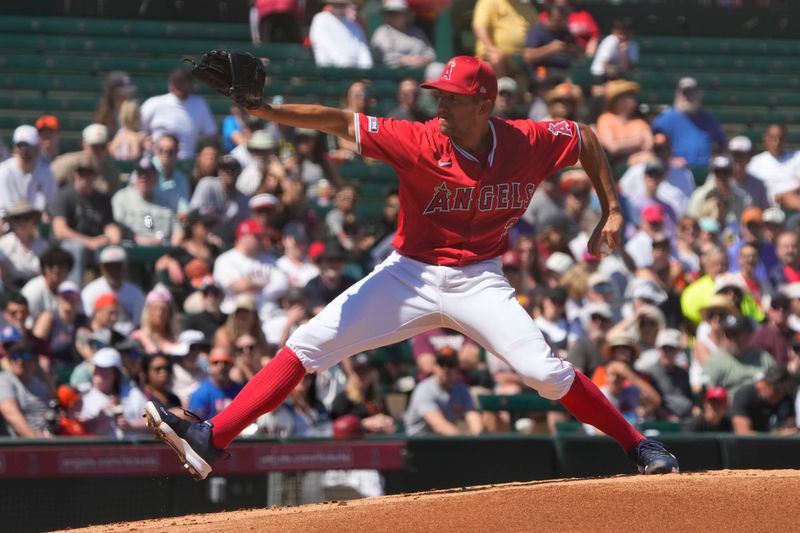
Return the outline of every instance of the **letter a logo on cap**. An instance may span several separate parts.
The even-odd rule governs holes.
[[[452,71],[456,64],[455,60],[451,60],[447,65],[445,69],[442,73],[441,78],[442,79],[450,81],[451,79]]]

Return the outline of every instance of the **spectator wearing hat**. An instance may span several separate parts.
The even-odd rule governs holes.
[[[233,357],[222,348],[213,348],[209,356],[209,365],[208,376],[190,397],[188,409],[205,420],[211,418],[227,406],[236,396],[243,387],[230,379],[230,373],[234,363]]]
[[[140,342],[144,349],[146,354],[169,353],[175,348],[178,341],[177,336],[173,330],[174,314],[172,295],[163,285],[157,284],[146,296],[144,309],[142,313],[140,328],[131,333],[131,339]]]
[[[717,351],[722,345],[724,338],[723,324],[726,317],[730,315],[737,315],[741,312],[736,308],[730,295],[726,294],[715,294],[700,308],[701,321],[698,326],[696,334],[696,341],[693,355],[696,362],[702,367],[711,355]]]
[[[734,432],[739,435],[752,435],[760,433],[771,433],[783,435],[792,435],[798,433],[794,400],[796,386],[793,386],[791,376],[785,368],[780,366],[773,366],[765,371],[755,382],[742,385],[734,394],[731,409],[732,421]]]
[[[755,323],[761,323],[765,318],[764,313],[747,286],[741,272],[737,273],[726,273],[722,274],[715,279],[714,289],[716,294],[724,294],[730,297],[735,308],[739,310],[742,315],[748,317]]]
[[[9,371],[0,373],[0,411],[7,431],[12,437],[29,438],[50,437],[50,422],[56,414],[50,411],[49,403],[52,398],[52,391],[46,384],[36,377],[38,365],[38,351],[32,342],[20,341],[10,345],[7,350]]]
[[[736,315],[727,315],[722,324],[724,335],[721,345],[717,351],[713,353],[703,366],[703,374],[705,382],[708,386],[720,386],[726,388],[729,394],[734,394],[737,389],[743,385],[752,382],[754,378],[776,364],[775,360],[769,353],[749,346],[753,333],[753,325],[749,318]]]
[[[573,222],[565,235],[570,241],[579,235],[581,225],[585,216],[590,209],[590,204],[592,197],[592,187],[588,176],[582,168],[568,168],[562,172],[559,179],[561,191],[563,194],[563,213]],[[580,256],[585,247],[585,243],[580,246],[581,251],[574,254],[576,256]],[[588,235],[585,240],[588,241]]]
[[[136,161],[141,158],[145,143],[149,143],[147,137],[147,133],[141,130],[141,115],[139,103],[135,100],[126,100],[120,104],[118,116],[119,122],[119,127],[113,137],[109,144],[109,152],[112,158],[118,161]]]
[[[627,242],[624,247],[625,251],[638,268],[645,268],[651,265],[653,261],[652,250],[653,237],[667,233],[667,221],[669,218],[674,232],[676,220],[670,209],[669,213],[663,204],[654,202],[642,209],[639,229]]]
[[[156,192],[158,180],[158,173],[150,159],[142,158],[131,175],[130,185],[116,192],[112,198],[112,211],[116,222],[125,228],[126,232],[132,233],[136,243],[143,246],[161,246],[171,242],[176,245],[182,240],[182,229],[175,212],[168,208],[158,203]]]
[[[282,251],[280,247],[282,235],[281,227],[285,224],[289,214],[284,210],[279,199],[274,194],[266,193],[261,193],[250,198],[249,203],[251,218],[261,223],[264,228],[264,238],[265,250],[268,254],[278,256]]]
[[[120,316],[120,305],[117,296],[114,292],[106,292],[98,296],[93,303],[93,312],[89,315],[90,319],[89,323],[85,326],[86,334],[97,334],[102,343],[107,346],[112,346],[123,340],[125,336],[117,330],[117,326]]]
[[[718,120],[711,114],[702,109],[702,94],[695,79],[688,77],[679,79],[673,106],[659,114],[652,124],[654,133],[663,133],[668,136],[672,144],[674,156],[683,158],[692,167],[700,167],[705,169],[708,165],[715,147],[721,152],[726,146],[726,138]]]
[[[738,247],[738,256],[736,262],[740,276],[745,285],[746,291],[752,294],[754,300],[757,305],[761,306],[762,297],[770,287],[769,281],[766,275],[766,270],[761,262],[760,253],[760,248],[757,243],[751,242],[742,245]]]
[[[654,158],[629,166],[622,176],[619,181],[619,188],[622,195],[630,199],[637,198],[645,194],[645,177],[648,172],[662,171],[663,178],[659,183],[656,192],[656,197],[671,207],[677,216],[682,216],[687,212],[689,199],[695,188],[694,176],[686,167],[684,162],[679,164],[673,159],[671,144],[668,137],[662,133],[655,133],[653,137],[653,148]]]
[[[800,281],[800,247],[798,247],[798,236],[797,232],[787,230],[780,233],[777,237],[775,243],[775,251],[779,261],[769,272],[769,280],[773,287],[779,287],[783,285]]]
[[[498,77],[502,77],[510,73],[512,68],[511,58],[523,51],[527,34],[530,28],[538,23],[538,19],[536,9],[531,3],[514,0],[510,1],[494,0],[480,0],[475,5],[472,20],[472,29],[476,38],[475,55],[489,62]]]
[[[789,363],[791,344],[796,334],[789,325],[789,318],[791,311],[791,300],[785,293],[775,292],[770,299],[769,305],[766,309],[767,322],[758,327],[750,341],[750,347],[767,352],[773,356],[777,364],[784,367]]]
[[[598,366],[602,365],[604,361],[602,352],[608,331],[613,323],[613,312],[611,306],[605,302],[591,302],[582,307],[581,320],[582,328],[584,332],[568,350],[565,360],[573,364],[575,368],[587,375],[591,376]]]
[[[525,38],[525,47],[522,55],[527,65],[531,79],[540,80],[546,77],[560,81],[563,81],[569,77],[569,70],[573,61],[583,55],[583,51],[570,31],[567,24],[569,11],[565,6],[554,4],[547,9],[547,21],[533,26],[529,29]]]
[[[155,354],[143,358],[142,365],[142,387],[145,397],[158,405],[168,409],[180,409],[182,406],[181,401],[172,391],[172,380],[173,364],[169,356],[165,354]]]
[[[35,121],[35,126],[39,135],[39,156],[40,162],[49,166],[60,153],[60,124],[58,118],[53,115],[42,115]]]
[[[0,163],[0,210],[7,210],[16,204],[25,201],[39,211],[43,213],[56,196],[57,186],[49,166],[41,162],[39,158],[39,134],[35,127],[28,125],[21,125],[15,129],[12,138],[13,148],[11,157]]]
[[[312,315],[318,314],[325,306],[357,281],[351,276],[345,273],[348,260],[347,251],[341,247],[336,240],[325,243],[323,252],[316,259],[320,274],[308,282],[304,289]]]
[[[463,433],[458,425],[465,424],[467,434],[476,435],[484,430],[482,418],[476,409],[468,387],[455,379],[458,368],[458,362],[456,356],[442,354],[437,357],[431,376],[417,384],[412,394],[404,417],[406,433],[410,436],[435,434],[442,435],[457,435]]]
[[[769,124],[765,130],[763,137],[764,151],[752,157],[746,167],[746,171],[762,181],[766,189],[770,205],[792,210],[800,209],[800,152],[787,148],[788,132],[786,126],[781,124]]]
[[[201,179],[196,188],[190,202],[190,209],[215,220],[214,233],[220,237],[224,243],[231,243],[234,239],[234,229],[243,221],[249,217],[250,209],[248,204],[249,198],[235,187],[241,172],[241,166],[236,159],[228,155],[221,158],[219,164],[219,176],[208,176]]]
[[[236,295],[243,294],[251,294],[258,299],[260,309],[265,305],[272,308],[280,295],[288,288],[288,279],[277,267],[275,258],[265,253],[263,239],[266,228],[258,221],[251,218],[240,223],[236,230],[236,240],[233,248],[219,256],[214,263],[213,276],[225,292],[226,297],[222,305],[222,311],[228,313],[233,312],[233,302]]]
[[[277,261],[278,268],[286,275],[291,286],[302,288],[312,279],[319,275],[319,267],[308,257],[309,236],[305,226],[299,222],[291,222],[282,229],[282,245],[284,253]]]
[[[72,268],[73,260],[70,254],[56,245],[47,249],[40,258],[40,263],[42,274],[33,278],[22,288],[21,293],[27,300],[31,315],[35,320],[45,311],[55,312],[58,308],[58,294],[59,286],[67,279],[67,275]]]
[[[236,116],[234,111],[243,115],[240,120],[239,130],[231,133],[231,141],[237,145],[227,153],[234,157],[240,164],[243,169],[248,167],[255,161],[254,156],[263,154],[265,150],[270,150],[275,154],[283,137],[282,131],[279,125],[273,122],[266,122],[259,118],[248,114],[246,110],[232,107],[232,116]]]
[[[194,158],[197,144],[200,138],[217,136],[217,126],[209,106],[203,97],[194,93],[194,85],[192,77],[187,70],[180,68],[172,71],[168,79],[168,93],[152,97],[144,101],[141,107],[142,127],[153,138],[157,140],[162,133],[170,133],[178,139],[178,160],[185,160]]]
[[[675,329],[662,329],[658,334],[655,345],[659,355],[658,362],[644,370],[649,377],[651,382],[658,392],[662,399],[661,409],[658,417],[674,421],[685,419],[691,416],[693,404],[693,395],[688,372],[677,363],[677,358],[682,352],[685,345],[682,339],[681,332]]]
[[[775,207],[769,207],[763,211],[762,218],[763,228],[762,228],[764,242],[775,245],[778,236],[786,229],[785,225],[786,221],[786,215],[782,209]]]
[[[506,76],[498,80],[498,95],[491,115],[497,117],[503,120],[520,120],[526,118],[525,113],[520,110],[519,105],[519,96],[517,83],[513,78]]]
[[[57,390],[56,397],[58,401],[58,405],[57,409],[58,413],[56,434],[60,436],[87,436],[88,432],[82,423],[77,420],[79,413],[82,408],[81,396],[79,391],[65,384],[59,386]]]
[[[381,11],[383,16],[384,24],[378,27],[373,34],[370,43],[371,50],[376,64],[382,64],[392,68],[400,67],[421,68],[425,66],[436,58],[435,52],[428,38],[420,28],[412,23],[413,15],[406,0],[384,0]]]
[[[387,117],[399,120],[403,120],[425,122],[431,118],[419,105],[420,88],[416,79],[408,77],[401,80],[398,86],[397,99],[398,105],[387,113]]]
[[[353,4],[348,0],[325,0],[321,11],[312,18],[309,30],[309,37],[316,65],[322,67],[353,67],[368,69],[373,66],[373,61],[364,31],[361,26],[347,16],[348,7]]]
[[[645,210],[651,206],[660,206],[664,214],[664,221],[663,225],[659,231],[667,235],[670,239],[674,237],[679,214],[673,210],[672,205],[659,197],[658,191],[665,180],[665,170],[660,161],[656,159],[651,159],[644,168],[644,188],[641,194],[628,200],[634,211],[632,219],[641,221]]]
[[[179,142],[177,137],[170,133],[163,133],[156,139],[154,147],[155,155],[152,162],[158,173],[158,182],[155,193],[156,203],[168,208],[175,213],[182,219],[188,211],[188,207],[190,198],[188,178],[183,172],[176,167]]]
[[[395,422],[389,415],[381,393],[381,389],[378,379],[378,371],[370,355],[365,353],[355,355],[352,360],[352,373],[348,375],[346,387],[334,399],[331,410],[331,417],[334,421],[342,416],[353,415],[358,417],[365,432],[375,434],[395,432]]]
[[[639,44],[632,39],[633,27],[630,19],[613,21],[610,35],[604,38],[597,47],[590,69],[592,75],[603,81],[626,77],[637,65],[639,60]]]
[[[583,94],[580,87],[568,81],[565,81],[557,85],[545,94],[545,102],[547,106],[547,115],[542,120],[577,120],[578,108],[583,104]]]
[[[234,309],[228,316],[224,324],[217,329],[213,337],[213,347],[221,349],[235,355],[235,348],[237,340],[244,335],[248,335],[254,339],[256,346],[256,352],[261,356],[267,356],[271,351],[264,334],[255,299],[253,295],[248,293],[241,293],[235,297],[233,305]]]
[[[122,106],[133,97],[137,89],[133,83],[129,74],[123,71],[111,71],[105,77],[102,84],[101,94],[95,114],[94,118],[95,122],[105,126],[112,135],[117,132],[121,125]]]
[[[761,283],[769,283],[769,273],[779,262],[774,245],[764,240],[764,232],[763,213],[760,208],[752,206],[745,208],[740,219],[738,239],[728,248],[729,271],[736,272],[742,268],[740,264],[740,251],[746,245],[750,245],[756,248],[758,257],[755,266],[755,278]]]
[[[555,252],[549,255],[544,265],[544,272],[542,278],[543,284],[548,288],[554,288],[559,286],[561,277],[569,271],[574,266],[575,262],[573,258],[568,254],[563,252]]]
[[[226,320],[226,315],[220,310],[220,306],[224,298],[224,293],[220,285],[214,280],[212,276],[207,276],[200,283],[198,287],[198,291],[200,295],[200,303],[196,308],[192,308],[191,311],[186,309],[187,305],[185,304],[184,308],[186,312],[183,318],[183,330],[198,330],[202,332],[206,338],[212,338],[215,332]],[[186,299],[188,304],[192,297]]]
[[[653,136],[649,124],[641,118],[638,112],[638,94],[641,88],[639,83],[620,79],[607,82],[605,86],[604,96],[605,100],[604,111],[597,119],[597,128],[598,138],[609,156],[612,167],[616,163],[624,163],[627,167],[648,160],[652,160]]]
[[[82,130],[82,150],[66,153],[59,156],[53,161],[50,167],[60,188],[71,182],[79,164],[84,164],[86,157],[92,160],[97,171],[97,177],[92,186],[99,192],[112,196],[121,188],[120,176],[121,172],[112,159],[108,150],[109,134],[107,126],[95,122]]]
[[[17,290],[22,288],[28,281],[41,274],[40,257],[48,248],[48,242],[37,236],[37,225],[41,218],[41,212],[22,198],[6,209],[4,219],[10,227],[10,231],[0,238],[0,269],[3,273],[3,281],[6,287]]]
[[[179,343],[170,355],[173,362],[171,388],[172,392],[178,396],[182,406],[187,407],[190,398],[207,376],[204,366],[206,365],[211,344],[207,339],[209,338],[200,331],[187,329],[179,335]]]
[[[268,176],[278,179],[285,175],[285,170],[276,153],[278,142],[275,136],[267,130],[259,130],[254,133],[247,143],[247,150],[250,156],[248,163],[243,169],[237,179],[236,188],[247,196],[251,196],[259,190]]]
[[[694,191],[690,199],[688,214],[699,219],[701,208],[711,192],[714,191],[727,201],[729,207],[728,214],[728,221],[739,220],[745,208],[750,204],[751,200],[745,191],[741,189],[732,177],[733,162],[730,156],[726,155],[713,156],[711,163],[711,179],[707,179],[704,184]]]
[[[631,315],[614,325],[609,331],[609,336],[628,335],[637,340],[638,355],[637,370],[641,370],[651,364],[658,358],[658,354],[652,352],[656,345],[657,334],[666,327],[666,320],[664,314],[657,306],[650,303],[643,303],[642,295],[638,291],[644,291],[646,287],[643,285],[637,292],[636,304],[632,305],[633,311]],[[663,304],[666,300],[666,294],[659,288],[654,288],[650,290],[658,291],[661,296],[657,301]],[[654,283],[647,281],[648,285],[654,286]],[[646,357],[642,361],[642,355]]]
[[[144,432],[147,428],[141,416],[147,399],[141,390],[123,375],[120,353],[113,348],[106,347],[96,351],[91,361],[93,368],[91,380],[91,387],[83,396],[79,418],[91,435],[120,439]]]
[[[144,306],[145,295],[140,288],[125,279],[127,259],[127,255],[124,249],[118,246],[109,246],[102,250],[99,257],[101,276],[85,286],[82,292],[83,309],[90,317],[94,312],[96,299],[106,293],[114,293],[119,303],[120,316],[117,325],[117,329],[126,334],[132,332],[138,325]]]
[[[56,307],[54,310],[46,309],[37,316],[32,332],[34,336],[48,345],[48,352],[51,356],[54,364],[53,370],[57,373],[71,371],[72,367],[80,362],[81,358],[76,349],[75,342],[77,333],[80,328],[88,325],[89,320],[80,310],[80,288],[71,281],[63,281],[57,289]]]
[[[700,311],[716,292],[714,282],[717,276],[727,271],[727,254],[721,246],[711,246],[704,251],[701,257],[702,276],[688,285],[681,295],[681,308],[684,316],[694,324],[698,324],[701,318]]]
[[[100,170],[93,158],[85,154],[75,163],[74,174],[71,181],[60,189],[50,210],[53,236],[73,257],[73,265],[69,275],[71,280],[79,285],[83,283],[84,271],[87,266],[93,266],[96,260],[95,253],[102,248],[110,244],[119,244],[122,238],[122,231],[119,225],[115,223],[110,196],[100,192],[93,186]]]
[[[729,407],[729,401],[727,391],[721,387],[711,387],[705,393],[702,413],[697,415],[687,422],[683,429],[687,432],[708,432],[715,433],[732,432],[733,428],[730,416],[728,413]]]
[[[731,138],[728,144],[728,150],[733,161],[732,175],[737,185],[747,193],[750,197],[752,205],[761,209],[766,209],[770,204],[764,182],[750,173],[747,168],[751,160],[752,150],[752,142],[747,136],[740,135]]]
[[[142,390],[144,386],[144,379],[142,375],[143,369],[143,360],[145,356],[145,351],[141,343],[129,337],[110,344],[120,353],[123,373],[128,380],[137,385]]]

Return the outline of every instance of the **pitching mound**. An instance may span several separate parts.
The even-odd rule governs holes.
[[[622,531],[725,531],[796,531],[800,514],[800,471],[790,470],[761,471],[757,470],[728,471],[657,476],[624,476],[600,479],[557,480],[487,486],[383,497],[374,499],[321,504],[290,508],[260,509],[106,525],[76,531],[98,532],[161,531],[188,533],[205,532],[293,531],[330,533],[340,531],[509,531],[577,532]]]

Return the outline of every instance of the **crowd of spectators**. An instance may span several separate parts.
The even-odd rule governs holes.
[[[169,92],[138,102],[135,81],[125,72],[111,72],[104,82],[94,123],[85,125],[80,151],[60,153],[58,116],[46,115],[13,131],[11,156],[0,164],[2,318],[0,322],[0,433],[16,437],[92,435],[120,438],[146,431],[140,414],[147,399],[209,419],[230,401],[298,327],[389,255],[399,207],[398,190],[386,189],[380,217],[365,220],[359,208],[360,188],[340,163],[369,164],[350,143],[313,131],[262,122],[235,106],[219,124],[185,70],[175,70],[165,82]],[[586,253],[586,242],[601,212],[588,175],[578,166],[551,176],[541,184],[527,212],[510,231],[510,249],[501,257],[505,274],[556,354],[586,373],[632,423],[667,422],[696,431],[796,433],[797,384],[800,373],[800,217],[800,154],[788,147],[786,127],[777,123],[764,129],[762,152],[745,136],[727,137],[714,115],[702,109],[703,88],[688,75],[676,84],[674,105],[656,113],[641,113],[639,83],[627,79],[640,57],[633,27],[625,20],[600,29],[588,11],[576,11],[568,0],[552,0],[538,14],[533,3],[478,0],[473,21],[478,53],[500,74],[497,119],[579,119],[593,125],[613,167],[625,213],[624,246],[602,260]],[[504,362],[455,330],[430,331],[399,345],[355,356],[327,371],[308,375],[279,409],[258,419],[245,434],[280,436],[328,435],[353,423],[363,433],[451,434],[555,429],[568,422],[561,413],[481,413],[479,395],[531,393]],[[406,0],[385,0],[383,25],[368,39],[356,5],[345,0],[327,0],[309,26],[310,45],[320,66],[426,67],[426,78],[439,76],[431,39],[415,24]],[[255,2],[264,12],[259,38],[299,41],[302,31],[285,22],[296,19],[296,3]],[[392,118],[427,121],[434,113],[413,76],[401,81]],[[367,113],[376,103],[369,79],[353,81],[341,107]],[[569,74],[580,57],[595,79],[589,88],[571,83]]]

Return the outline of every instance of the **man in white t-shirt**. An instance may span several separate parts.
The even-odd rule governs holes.
[[[100,253],[99,262],[102,276],[86,285],[81,294],[84,312],[88,316],[92,316],[96,299],[103,294],[111,292],[116,295],[119,303],[119,319],[114,328],[122,333],[128,334],[138,327],[144,305],[145,296],[141,289],[132,283],[125,280],[125,268],[127,260],[127,255],[124,249],[118,246],[108,246]]]
[[[319,275],[319,268],[307,257],[309,238],[305,227],[298,222],[291,222],[283,228],[282,239],[284,254],[277,261],[278,268],[285,273],[291,286],[296,287],[304,287],[312,279]]]
[[[325,0],[323,9],[313,17],[309,31],[309,37],[317,66],[371,68],[373,64],[372,55],[363,30],[356,22],[348,17],[348,9],[353,2],[349,0]]]
[[[178,159],[184,160],[194,158],[199,138],[215,136],[218,130],[208,103],[200,96],[193,93],[194,87],[191,75],[183,69],[176,69],[170,75],[168,81],[168,93],[147,99],[141,106],[142,129],[156,138],[163,133],[169,133],[175,136],[179,141]]]
[[[236,231],[236,241],[232,249],[220,255],[215,262],[213,276],[225,293],[225,298],[219,309],[228,315],[235,310],[235,296],[242,293],[250,293],[257,297],[257,306],[261,313],[266,313],[275,308],[277,300],[289,286],[286,275],[276,266],[275,258],[263,252],[263,237],[266,231],[262,223],[254,219],[247,219],[240,223]]]
[[[41,275],[35,277],[26,283],[21,292],[28,302],[30,315],[35,319],[44,311],[58,312],[58,297],[59,287],[66,279],[73,266],[74,260],[71,254],[57,245],[47,249],[40,258]],[[75,290],[79,292],[78,286],[73,284]]]
[[[787,142],[788,134],[785,126],[778,124],[771,124],[766,129],[763,138],[763,143],[766,150],[752,158],[747,166],[747,172],[763,181],[766,188],[769,200],[773,205],[788,209],[796,210],[800,209],[800,152],[787,149]]]
[[[589,71],[595,76],[607,76],[611,79],[622,76],[636,66],[639,60],[639,45],[631,38],[632,26],[625,21],[616,21],[613,25],[611,34],[603,39],[597,49]]]
[[[11,157],[0,164],[0,210],[5,210],[21,200],[25,200],[41,212],[45,212],[49,203],[53,201],[57,192],[57,185],[48,165],[42,163],[39,157],[39,136],[35,127],[28,125],[21,125],[15,129],[12,140],[13,144],[13,153]]]

